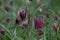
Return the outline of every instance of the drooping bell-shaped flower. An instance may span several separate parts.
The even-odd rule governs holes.
[[[6,18],[6,23],[10,23],[11,19],[10,18]]]
[[[29,19],[25,19],[23,22],[23,26],[26,27],[27,27],[29,23],[28,20]]]
[[[58,29],[58,25],[57,21],[54,21],[53,26],[53,28],[56,32]]]
[[[35,28],[43,28],[44,24],[44,20],[40,17],[41,18],[35,18],[34,21]]]
[[[9,12],[10,10],[10,6],[5,6],[5,11]]]
[[[54,18],[56,20],[58,20],[58,15],[55,15]]]
[[[14,1],[15,0],[10,0],[10,5],[12,5]]]
[[[5,30],[2,28],[0,31],[1,34],[4,35],[5,35]]]
[[[16,17],[15,24],[19,24],[20,22],[21,21],[17,18]]]
[[[26,13],[24,9],[22,9],[18,11],[18,14],[23,21],[26,17]]]
[[[46,14],[46,18],[49,18],[49,14],[47,12]]]

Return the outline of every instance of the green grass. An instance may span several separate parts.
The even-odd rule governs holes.
[[[40,3],[42,4],[40,5],[36,3],[36,0],[34,0],[29,3],[26,2],[26,0],[14,0],[14,2],[11,6],[10,3],[10,1],[8,0],[1,0],[3,1],[0,0],[0,29],[3,28],[4,28],[5,31],[5,35],[1,35],[1,32],[0,35],[0,40],[38,40],[38,38],[44,40],[60,40],[60,17],[57,21],[59,26],[59,29],[56,34],[55,30],[54,32],[52,25],[54,21],[54,16],[58,14],[60,14],[60,0],[47,0],[49,1],[45,0],[40,0],[39,4]],[[45,17],[46,12],[49,12],[47,13],[51,15],[50,16],[48,20],[49,20],[49,24],[45,25],[44,26],[43,30],[44,28],[44,34],[42,36],[38,36],[37,33],[37,31],[34,27],[34,18],[36,17],[40,17],[44,18],[45,21],[46,17],[46,15]],[[15,19],[18,18],[19,18],[18,13],[18,9],[27,9],[26,14],[28,15],[26,16],[31,15],[30,20],[31,23],[28,25],[28,28],[22,28],[23,26],[22,25],[23,21],[19,22],[21,23],[17,25],[15,23]],[[10,12],[6,12],[5,8],[4,10],[5,5],[9,5],[11,7],[10,10],[11,8]],[[6,18],[11,18],[11,22],[10,23],[6,23]],[[39,7],[43,8],[42,9],[42,12],[39,11]],[[49,7],[49,10],[47,11],[45,9],[47,7]],[[28,19],[29,19],[29,18],[28,17]]]

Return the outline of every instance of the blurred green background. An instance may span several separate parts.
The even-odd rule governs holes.
[[[59,27],[59,31],[58,29],[57,33],[53,30],[52,25],[52,24],[54,21],[54,16],[60,14],[60,0],[29,0],[31,1],[27,0],[13,0],[13,1],[12,5],[10,1],[12,0],[0,0],[0,29],[3,28],[4,28],[5,32],[5,35],[1,35],[0,33],[0,40],[38,40],[38,37],[39,37],[40,40],[60,40],[60,16],[59,19],[57,20]],[[44,14],[48,13],[50,17],[49,16],[48,22],[49,20],[49,24],[44,26],[44,35],[41,36],[37,36],[37,33],[35,28],[34,27],[34,18],[36,17],[40,17],[44,18],[44,21],[46,19],[46,15]],[[19,18],[18,13],[19,8],[20,9],[26,9],[26,14],[28,15],[26,16],[31,15],[30,22],[31,20],[31,24],[27,27],[29,28],[22,28],[22,22],[24,21],[19,22],[21,23],[17,25],[15,23],[16,18]],[[5,12],[7,11],[3,8],[7,5],[10,7],[10,11],[9,12]],[[10,18],[11,20],[11,22],[9,23],[10,24],[6,23],[6,18]],[[45,9],[48,8],[48,10]],[[40,9],[40,10],[39,11],[39,9]]]

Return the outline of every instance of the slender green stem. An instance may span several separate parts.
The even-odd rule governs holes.
[[[0,27],[1,26],[8,32],[10,36],[12,36],[11,32],[8,30],[10,29],[8,29],[3,25],[0,23]]]

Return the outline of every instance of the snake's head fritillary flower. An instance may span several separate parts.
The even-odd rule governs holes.
[[[20,22],[21,21],[17,18],[16,17],[15,24],[19,24]]]
[[[5,9],[8,13],[10,10],[10,6],[5,6]]]
[[[49,14],[47,12],[46,14],[46,18],[49,18]]]
[[[18,14],[23,21],[26,17],[26,13],[24,9],[22,9],[18,11]]]
[[[25,19],[23,22],[23,26],[26,27],[27,27],[29,23],[28,20],[29,19]]]
[[[35,18],[34,21],[35,28],[43,28],[44,24],[44,20],[40,17],[41,18]]]
[[[5,30],[2,28],[0,31],[1,34],[4,35],[5,35]]]
[[[56,20],[58,20],[58,15],[55,15],[54,18]]]
[[[6,18],[6,23],[10,23],[11,19],[10,21],[10,18]]]
[[[56,20],[53,24],[53,28],[56,32],[58,29],[58,24]]]
[[[12,5],[14,1],[15,0],[10,0],[10,5]]]

